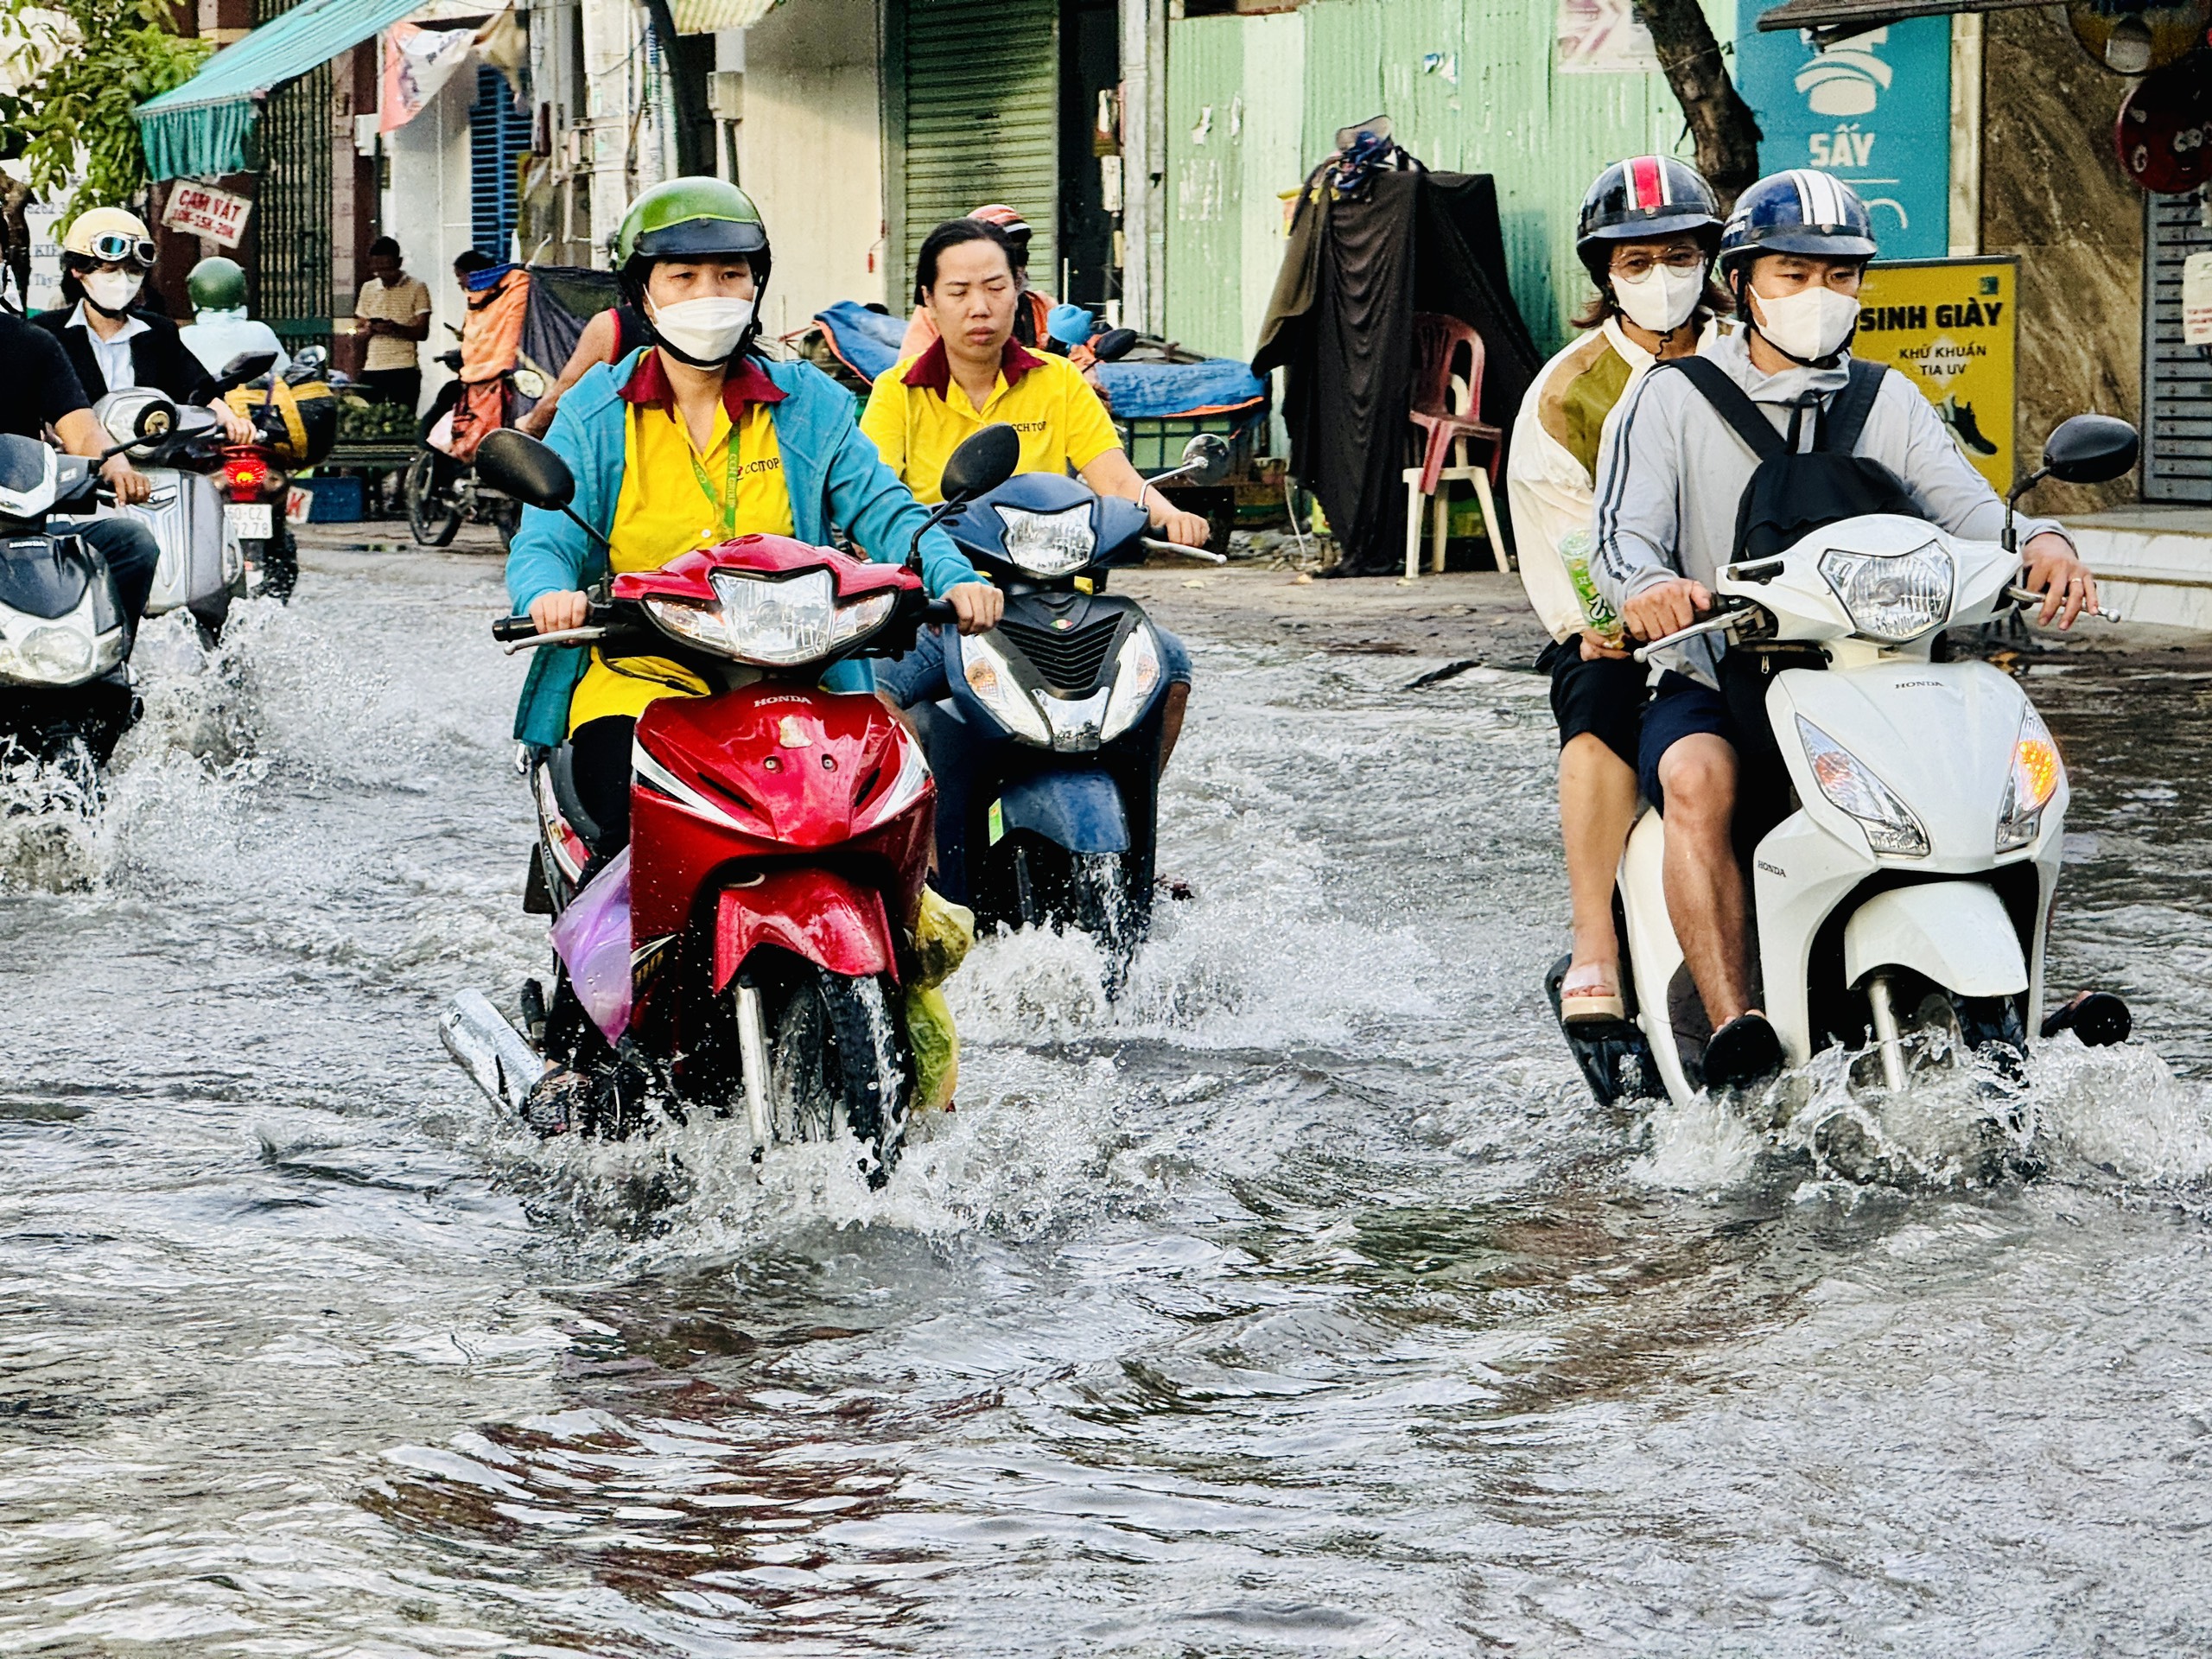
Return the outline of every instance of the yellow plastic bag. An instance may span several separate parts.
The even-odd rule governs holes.
[[[973,911],[949,901],[925,886],[913,934],[918,973],[906,992],[905,1012],[917,1070],[916,1109],[943,1110],[952,1103],[958,1080],[959,1039],[949,1004],[938,987],[957,969],[975,943]]]

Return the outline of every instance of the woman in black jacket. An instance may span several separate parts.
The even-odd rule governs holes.
[[[155,246],[143,222],[124,209],[99,207],[78,216],[62,239],[63,296],[75,303],[39,315],[33,321],[58,338],[87,396],[95,402],[108,392],[136,387],[158,391],[180,404],[203,404],[216,415],[231,442],[253,442],[252,424],[219,399],[213,378],[182,340],[176,324],[156,311],[133,304],[154,262]]]

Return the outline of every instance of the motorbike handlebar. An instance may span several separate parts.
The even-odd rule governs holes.
[[[494,641],[504,644],[534,638],[537,632],[536,624],[527,614],[505,616],[492,623],[492,632]]]
[[[1149,551],[1173,555],[1224,564],[1229,562],[1226,555],[1208,550],[1149,537],[1140,537],[1141,544]]]
[[[1711,633],[1728,632],[1751,624],[1759,607],[1753,604],[1745,603],[1727,609],[1719,610],[1701,620],[1675,632],[1648,642],[1633,652],[1633,659],[1639,663],[1649,663],[1653,654],[1670,648],[1694,638]]]
[[[949,601],[939,599],[927,601],[917,613],[918,626],[955,625],[957,621],[957,613]]]
[[[2016,584],[2007,587],[2005,596],[2024,609],[2041,609],[2048,596]],[[2122,620],[2117,612],[2108,608],[2101,607],[2094,610],[2083,609],[2082,615],[2091,616],[2107,622],[2117,623]]]

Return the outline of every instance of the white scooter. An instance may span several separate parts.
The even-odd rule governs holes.
[[[159,391],[134,388],[105,394],[92,410],[113,442],[130,444],[133,466],[148,480],[151,492],[146,502],[104,511],[139,518],[154,531],[161,555],[143,615],[149,619],[181,608],[189,609],[208,643],[219,635],[233,600],[246,595],[246,564],[239,541],[229,530],[223,493],[215,479],[223,466],[224,434],[212,411],[194,406],[174,406]]]
[[[2002,543],[1966,542],[1910,517],[1867,514],[1814,531],[1775,556],[1730,565],[1717,575],[1714,614],[1638,651],[1638,659],[1702,634],[1726,635],[1735,647],[1824,659],[1825,667],[1783,667],[1770,678],[1764,703],[1796,807],[1757,843],[1751,876],[1760,997],[1793,1069],[1836,1044],[1866,1052],[1848,1073],[1853,1094],[1899,1094],[1926,1070],[1986,1063],[2017,1071],[2032,1011],[2042,1005],[2048,920],[2060,870],[2068,779],[2053,737],[2014,679],[1986,662],[1940,660],[1944,631],[2002,620],[2039,597],[2023,589],[2010,512]],[[1710,1028],[1671,925],[1662,881],[1664,823],[1647,810],[1631,832],[1619,874],[1628,1022],[1563,1027],[1592,1089],[1605,1102],[1658,1091],[1686,1104],[1703,1084],[1699,1062]],[[2081,416],[2053,432],[2041,468],[2013,492],[2012,501],[2046,476],[2078,483],[2108,481],[2133,467],[2139,446],[2134,429],[2107,416]],[[2045,1038],[2069,1026],[2090,1043],[2124,1039],[2129,1017],[2116,996],[2095,992],[2042,1023]]]

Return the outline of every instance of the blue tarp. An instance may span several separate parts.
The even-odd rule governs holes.
[[[1190,364],[1101,363],[1097,369],[1116,420],[1173,417],[1207,411],[1244,409],[1268,397],[1268,385],[1255,377],[1247,363],[1227,359],[1213,359]]]
[[[906,325],[905,321],[850,301],[837,302],[814,318],[822,324],[837,356],[859,376],[871,382],[896,362]]]
[[[1175,417],[1203,410],[1242,410],[1266,399],[1269,391],[1244,362],[1217,358],[1193,364],[1109,363],[1097,365],[1116,420]],[[870,382],[895,363],[906,325],[904,319],[877,312],[855,302],[842,302],[817,315],[838,358]]]
[[[191,175],[209,176],[245,170],[245,141],[258,115],[256,101],[276,86],[305,73],[419,9],[422,0],[304,0],[214,54],[193,79],[142,105],[134,111],[150,174],[156,180]]]

